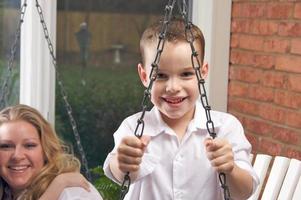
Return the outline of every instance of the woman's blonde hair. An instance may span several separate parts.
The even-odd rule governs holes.
[[[27,122],[31,124],[35,127],[39,134],[40,139],[44,155],[45,164],[38,175],[32,178],[31,182],[24,195],[20,199],[29,200],[37,200],[45,191],[53,179],[58,175],[62,173],[69,172],[80,171],[80,162],[76,157],[69,153],[67,153],[67,148],[59,138],[49,122],[47,122],[41,114],[35,109],[26,105],[19,104],[19,105],[14,106],[3,109],[0,113],[0,126],[5,123],[9,122],[22,120]]]

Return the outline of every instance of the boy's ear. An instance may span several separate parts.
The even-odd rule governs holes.
[[[201,74],[203,79],[206,79],[208,74],[209,68],[207,61],[206,63],[205,61],[201,69]]]
[[[138,65],[138,73],[141,81],[146,88],[148,85],[148,76],[146,70],[140,62]]]

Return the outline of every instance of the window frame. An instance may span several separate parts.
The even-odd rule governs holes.
[[[55,97],[55,71],[52,64],[52,61],[39,17],[34,1],[27,1],[27,8],[21,30],[20,53],[20,98],[19,102],[33,107],[40,111],[44,117],[52,123],[54,123]],[[47,26],[51,41],[52,41],[54,52],[56,48],[56,14],[57,0],[52,0],[50,1],[38,1],[42,9],[45,22]],[[21,5],[25,2],[22,0]]]
[[[229,62],[231,22],[231,12],[232,0],[226,0],[222,1],[218,0],[205,0],[199,1],[195,0],[193,3],[192,19],[193,23],[200,27],[203,32],[205,39],[206,43],[205,48],[205,60],[209,65],[209,75],[206,80],[206,88],[208,95],[209,103],[215,111],[216,110],[227,112],[228,94],[228,78]]]

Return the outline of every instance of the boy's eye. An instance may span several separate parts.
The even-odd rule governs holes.
[[[12,148],[15,146],[12,144],[8,144],[2,143],[4,144],[0,144],[0,150],[7,150]]]
[[[167,78],[167,75],[162,73],[158,73],[157,75],[157,79],[163,79]]]
[[[181,76],[186,77],[190,77],[195,75],[196,74],[192,71],[186,71],[188,72],[183,72],[181,75]]]

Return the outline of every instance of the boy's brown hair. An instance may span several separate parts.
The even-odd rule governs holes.
[[[145,48],[152,43],[158,43],[158,39],[163,25],[162,21],[158,21],[150,26],[144,31],[140,40],[140,50],[143,67],[145,64]],[[166,41],[171,42],[179,42],[177,41],[183,42],[187,42],[186,38],[185,29],[186,24],[184,20],[180,18],[173,18],[169,23],[165,38]],[[196,26],[192,24],[191,29],[193,35],[198,48],[200,49],[200,62],[203,63],[204,57],[205,42],[203,34],[201,30]],[[187,38],[190,39],[192,38]]]

